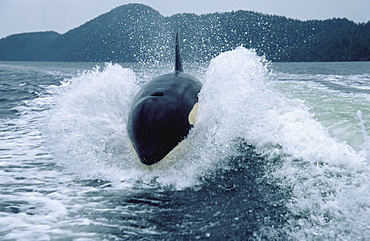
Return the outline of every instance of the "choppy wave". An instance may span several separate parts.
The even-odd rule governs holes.
[[[213,59],[203,74],[196,73],[204,85],[199,97],[199,110],[195,125],[181,146],[169,159],[153,168],[144,166],[138,162],[130,147],[126,131],[126,122],[132,101],[142,82],[154,77],[156,71],[138,76],[131,68],[125,68],[118,64],[110,64],[66,78],[61,85],[48,85],[40,96],[16,108],[21,117],[0,125],[1,135],[0,143],[7,143],[8,138],[15,139],[1,148],[20,153],[12,157],[12,163],[8,162],[9,156],[0,156],[2,166],[14,171],[12,165],[25,166],[25,159],[29,154],[29,168],[43,169],[38,177],[33,178],[32,189],[40,181],[40,190],[32,194],[10,194],[15,190],[9,189],[9,194],[2,194],[6,211],[14,213],[1,221],[8,238],[19,238],[46,233],[42,238],[58,237],[68,229],[70,237],[74,237],[73,228],[64,228],[74,224],[84,237],[89,237],[91,221],[85,214],[97,209],[103,217],[93,223],[104,230],[120,228],[116,224],[109,224],[105,215],[114,215],[118,211],[131,218],[128,205],[112,206],[99,191],[108,186],[114,191],[108,192],[118,200],[139,186],[141,190],[161,189],[154,198],[147,193],[128,198],[127,203],[161,203],[160,198],[165,187],[174,191],[191,190],[187,193],[195,200],[217,207],[250,204],[257,201],[270,206],[264,209],[275,212],[267,213],[245,207],[239,209],[255,214],[256,222],[262,222],[251,237],[256,239],[276,238],[283,233],[290,239],[298,240],[327,239],[332,240],[365,239],[370,236],[369,159],[368,112],[365,106],[369,96],[364,92],[349,93],[328,87],[316,76],[309,77],[300,75],[294,76],[271,72],[269,64],[252,50],[237,48]],[[2,176],[8,178],[3,184],[26,186],[21,176],[2,171]],[[120,227],[130,232],[159,236],[158,230],[147,228],[134,228]],[[93,186],[79,186],[75,179],[101,181],[97,189]],[[318,111],[323,101],[343,115],[333,117],[334,111]],[[347,83],[350,87],[366,89],[362,82],[367,80],[358,76],[360,85],[351,85],[352,79]],[[264,185],[255,190],[242,185]],[[266,220],[279,219],[278,232],[274,223]],[[353,104],[350,109],[345,106],[349,96]],[[243,192],[242,190],[259,191],[258,195]],[[204,226],[204,236],[209,238],[211,234]],[[190,220],[185,226],[197,225],[194,220]],[[240,217],[232,217],[233,221],[241,223]],[[293,84],[300,78],[305,79],[298,84]],[[274,81],[277,76],[286,81]],[[219,194],[218,188],[228,193]],[[21,220],[16,212],[24,214]],[[33,164],[34,160],[39,160],[38,166]],[[217,224],[208,222],[209,228]],[[249,197],[260,199],[246,201]],[[217,204],[219,199],[227,203]],[[202,202],[203,194],[208,198]],[[225,215],[231,210],[223,210]],[[22,230],[18,234],[13,229]],[[123,221],[117,216],[118,223]],[[3,133],[14,133],[9,136]],[[278,211],[270,208],[278,207]],[[281,217],[271,217],[275,214]]]

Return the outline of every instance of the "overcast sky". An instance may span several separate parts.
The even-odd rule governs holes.
[[[168,16],[178,13],[195,13],[197,14],[215,12],[225,12],[233,10],[251,10],[264,13],[280,15],[303,20],[314,19],[326,19],[336,17],[345,17],[356,22],[366,22],[370,20],[370,0],[142,0],[138,1],[120,0],[0,0],[0,38],[16,33],[40,31],[54,30],[60,33],[64,33],[71,29],[79,26],[87,21],[107,12],[116,7],[125,4],[133,2],[146,4],[157,10],[164,16]]]

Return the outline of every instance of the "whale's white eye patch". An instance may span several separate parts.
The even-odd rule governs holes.
[[[165,95],[161,92],[156,92],[152,94],[150,95],[152,96],[163,96]]]
[[[194,125],[198,110],[198,103],[199,102],[195,103],[193,107],[188,116],[188,120],[190,125]]]

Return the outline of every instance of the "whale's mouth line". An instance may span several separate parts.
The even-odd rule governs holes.
[[[184,153],[183,148],[188,144],[184,144],[189,140],[186,138],[182,140],[172,149],[164,156],[158,161],[152,164],[149,164],[143,163],[132,142],[130,139],[128,140],[131,151],[133,154],[135,160],[140,163],[142,167],[148,169],[146,170],[151,170],[160,169],[173,164],[179,160],[180,160],[182,156]]]

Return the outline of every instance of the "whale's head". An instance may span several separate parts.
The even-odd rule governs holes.
[[[129,115],[128,126],[128,133],[137,155],[142,163],[147,165],[151,165],[160,161],[186,137],[194,123],[194,119],[192,110],[198,101],[198,94],[202,85],[196,79],[183,73],[179,74],[173,74],[161,75],[144,86],[135,99]]]

